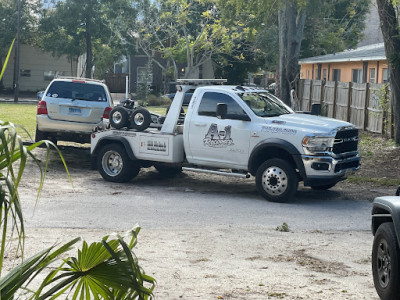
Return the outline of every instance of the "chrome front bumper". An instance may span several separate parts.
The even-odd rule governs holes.
[[[327,156],[318,156],[302,155],[302,159],[304,166],[307,178],[321,178],[346,177],[356,172],[360,167],[360,160],[361,158],[359,154],[350,157],[342,158],[335,158]]]

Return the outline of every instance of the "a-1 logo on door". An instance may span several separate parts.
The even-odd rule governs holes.
[[[226,147],[234,145],[233,141],[231,137],[231,126],[225,126],[224,130],[218,131],[218,127],[217,124],[211,124],[210,128],[209,128],[207,133],[204,138],[203,141],[204,146],[206,146],[214,148],[226,148]]]

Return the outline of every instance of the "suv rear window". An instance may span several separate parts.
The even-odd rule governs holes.
[[[54,81],[49,88],[45,96],[56,98],[63,98],[80,100],[106,102],[107,101],[106,94],[104,87],[100,85],[80,82],[56,81]]]

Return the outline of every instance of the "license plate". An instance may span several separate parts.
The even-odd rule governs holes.
[[[72,114],[81,114],[81,109],[79,108],[70,107],[69,109],[69,113]]]

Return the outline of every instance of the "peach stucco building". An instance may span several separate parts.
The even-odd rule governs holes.
[[[384,83],[388,81],[388,67],[383,43],[379,43],[337,53],[326,55],[302,59],[298,62],[301,66],[300,77],[302,79],[309,79],[333,81],[364,83]]]

